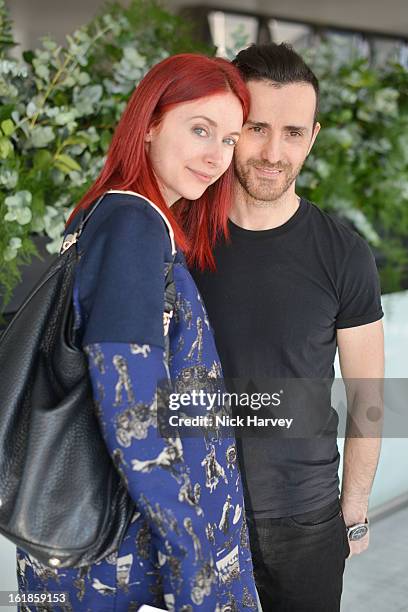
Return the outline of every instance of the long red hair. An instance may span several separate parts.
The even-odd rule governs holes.
[[[233,177],[232,164],[224,175],[195,202],[180,201],[176,215],[168,207],[161,193],[145,149],[145,137],[150,127],[159,123],[165,113],[176,105],[209,96],[230,91],[238,98],[242,106],[245,122],[249,111],[249,94],[237,69],[229,61],[219,58],[211,58],[197,54],[180,54],[168,58],[155,65],[140,82],[131,97],[113,135],[104,166],[99,176],[77,205],[68,220],[67,225],[80,209],[89,207],[101,194],[110,189],[132,190],[143,195],[155,203],[166,216],[173,228],[177,244],[185,252],[188,262],[203,267],[215,268],[212,249],[218,236],[223,233],[227,237],[227,223],[229,207],[232,199]]]

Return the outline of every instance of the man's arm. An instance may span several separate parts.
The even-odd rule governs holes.
[[[344,450],[341,503],[345,521],[347,526],[363,523],[367,515],[369,498],[380,454],[383,409],[382,390],[382,380],[384,376],[384,349],[383,326],[381,320],[365,325],[337,330],[337,340],[339,352],[341,372],[346,385],[348,407],[347,428]],[[350,542],[350,555],[362,553],[368,546],[369,539],[368,535],[358,541]]]

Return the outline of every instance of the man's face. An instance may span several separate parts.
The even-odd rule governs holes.
[[[266,202],[276,201],[293,186],[305,160],[312,147],[321,125],[314,123],[316,96],[312,85],[308,83],[297,83],[284,85],[278,87],[269,81],[249,81],[247,85],[251,96],[251,106],[249,116],[235,150],[235,168],[238,180],[245,191],[254,199]]]

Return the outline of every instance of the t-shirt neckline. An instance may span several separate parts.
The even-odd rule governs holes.
[[[283,224],[277,227],[263,230],[251,230],[243,228],[234,223],[230,218],[228,221],[229,229],[232,235],[250,239],[266,238],[283,234],[290,230],[300,222],[300,220],[304,218],[309,207],[307,200],[300,198],[299,206],[293,215]]]

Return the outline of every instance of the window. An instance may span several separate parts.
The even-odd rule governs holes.
[[[371,40],[371,54],[372,60],[375,65],[383,65],[389,60],[399,61],[400,62],[407,67],[407,45],[402,40],[385,38],[376,37]]]
[[[268,25],[272,41],[279,44],[282,42],[286,42],[292,45],[295,50],[299,52],[311,46],[314,38],[314,33],[311,27],[303,24],[284,21],[275,19],[268,20]]]
[[[258,28],[258,18],[255,17],[219,11],[211,11],[208,15],[208,19],[212,40],[217,49],[217,55],[232,58],[238,52],[252,43],[257,42]]]
[[[217,47],[217,54],[231,59],[242,49],[253,43],[266,43],[270,41],[278,43],[286,42],[292,45],[296,51],[301,52],[311,48],[316,48],[323,41],[328,41],[333,49],[337,62],[349,61],[359,57],[368,58],[372,64],[378,66],[383,65],[389,60],[399,61],[402,65],[408,68],[408,39],[365,32],[361,32],[309,23],[305,23],[274,18],[262,15],[241,14],[237,12],[230,11],[212,10],[201,7],[201,20],[206,18],[210,33],[212,43]]]

